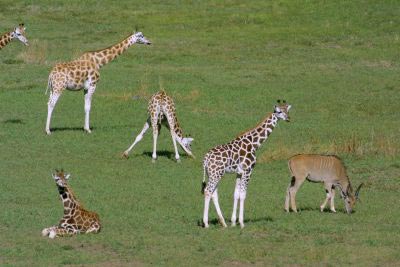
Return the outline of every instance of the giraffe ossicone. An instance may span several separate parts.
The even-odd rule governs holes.
[[[52,175],[54,180],[56,183],[64,209],[64,214],[58,225],[51,226],[42,230],[42,236],[47,236],[52,239],[56,237],[69,236],[82,233],[99,233],[101,226],[98,214],[94,212],[86,210],[80,202],[76,198],[71,188],[67,183],[70,176],[62,171],[56,171],[56,173]]]
[[[63,91],[67,89],[73,91],[84,90],[84,98],[85,102],[84,107],[85,114],[84,129],[87,133],[91,133],[89,119],[92,97],[95,91],[100,75],[99,71],[101,67],[113,60],[134,44],[143,44],[150,45],[151,43],[143,34],[142,32],[136,32],[117,44],[101,50],[88,52],[85,53],[77,59],[69,62],[56,64],[51,71],[49,75],[46,93],[50,88],[50,94],[48,104],[48,110],[45,131],[47,135],[51,134],[50,128],[50,124],[52,113],[57,102]]]
[[[141,131],[137,136],[132,144],[123,154],[124,158],[128,158],[129,153],[137,143],[141,140],[148,129],[152,126],[153,134],[153,146],[152,161],[155,162],[157,158],[156,148],[157,144],[157,140],[162,124],[163,124],[170,130],[175,152],[175,159],[180,163],[180,156],[178,152],[177,143],[181,146],[184,151],[190,156],[194,158],[191,148],[191,144],[194,139],[190,137],[184,137],[183,132],[177,120],[175,104],[172,98],[166,94],[166,92],[162,90],[154,94],[150,99],[148,105],[148,112],[149,116]]]
[[[256,151],[268,137],[276,126],[279,120],[290,121],[289,114],[290,105],[286,103],[279,103],[274,106],[274,111],[268,115],[255,127],[247,131],[228,143],[223,145],[219,145],[211,149],[205,156],[203,162],[203,173],[202,192],[205,198],[204,203],[203,223],[205,228],[209,228],[208,216],[210,200],[212,199],[218,215],[218,220],[222,226],[227,227],[226,223],[219,205],[217,189],[218,184],[225,173],[236,173],[237,175],[234,193],[233,212],[232,211],[231,222],[232,226],[236,226],[237,212],[237,206],[239,201],[239,223],[242,228],[244,227],[244,204],[246,196],[248,184],[253,170],[256,163]],[[208,182],[206,182],[206,176],[208,176]]]
[[[27,46],[29,45],[28,42],[27,37],[26,39],[25,32],[26,28],[24,24],[22,23],[9,32],[4,33],[1,37],[0,35],[0,50],[12,41],[10,40],[17,39]]]

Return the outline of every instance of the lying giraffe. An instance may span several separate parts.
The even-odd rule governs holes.
[[[269,136],[277,124],[280,119],[289,121],[289,109],[292,107],[284,101],[282,105],[278,99],[279,104],[274,107],[274,111],[264,119],[254,128],[238,136],[237,138],[226,144],[217,146],[212,149],[205,155],[203,163],[204,176],[203,177],[203,186],[202,191],[205,196],[205,202],[203,218],[204,227],[209,228],[208,215],[210,199],[212,198],[215,207],[221,224],[225,227],[227,226],[221,211],[218,200],[217,186],[222,177],[226,173],[236,173],[237,177],[234,195],[233,211],[231,219],[232,226],[236,225],[237,204],[240,199],[239,218],[240,227],[244,228],[244,203],[246,196],[247,186],[252,172],[256,162],[256,151]],[[205,180],[206,173],[209,177],[207,184]]]
[[[59,224],[42,230],[42,236],[48,236],[52,239],[56,237],[68,236],[81,233],[99,233],[101,226],[98,214],[94,212],[86,210],[78,201],[74,195],[72,189],[68,186],[67,181],[70,177],[70,173],[65,175],[63,171],[57,171],[56,169],[56,173],[53,177],[57,185],[58,190],[64,207],[64,215]]]
[[[149,116],[142,130],[136,138],[132,145],[123,153],[123,156],[127,158],[129,153],[138,142],[142,139],[144,134],[149,128],[150,124],[152,125],[153,133],[153,149],[152,160],[154,163],[157,158],[156,150],[157,140],[158,135],[161,128],[161,124],[165,124],[167,128],[169,128],[171,135],[175,151],[175,159],[180,163],[180,157],[178,151],[176,142],[178,142],[184,150],[189,156],[194,157],[191,151],[191,143],[193,140],[193,138],[183,136],[183,132],[178,122],[176,115],[175,105],[173,99],[164,92],[166,91],[160,91],[153,95],[150,100],[148,104],[148,110]]]
[[[60,63],[55,66],[50,73],[48,80],[48,85],[47,89],[51,89],[51,91],[48,103],[48,112],[45,131],[49,136],[50,132],[50,123],[53,110],[60,96],[65,89],[75,91],[84,89],[85,101],[85,107],[84,105],[85,115],[84,129],[87,133],[91,133],[89,125],[89,117],[91,106],[92,95],[94,94],[100,76],[99,71],[101,67],[113,60],[127,49],[134,44],[146,44],[150,46],[151,42],[145,38],[140,31],[129,36],[120,42],[110,47],[100,50],[91,52],[87,52],[77,59],[73,61],[65,63]]]
[[[28,46],[28,41],[25,35],[25,30],[26,28],[23,23],[21,23],[11,31],[4,34],[0,37],[0,49],[1,49],[11,42],[11,40],[16,39],[20,40],[21,42],[27,46]]]

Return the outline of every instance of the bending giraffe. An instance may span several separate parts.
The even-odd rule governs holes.
[[[42,235],[51,238],[66,236],[82,233],[97,233],[100,231],[101,227],[98,214],[94,212],[86,210],[78,201],[74,195],[72,189],[68,186],[67,181],[71,175],[69,174],[65,175],[63,171],[56,171],[53,177],[57,185],[58,190],[64,207],[64,215],[59,224],[42,230]]]
[[[26,28],[23,23],[21,23],[11,31],[3,34],[4,35],[0,36],[0,49],[1,49],[11,42],[13,39],[17,39],[27,46],[28,46],[28,41],[25,35],[25,30]]]
[[[130,152],[133,148],[143,137],[143,136],[149,128],[151,123],[153,131],[153,147],[152,160],[154,163],[157,158],[156,148],[158,135],[161,128],[161,124],[164,124],[170,131],[175,151],[175,159],[180,163],[180,157],[178,151],[176,142],[178,142],[183,149],[189,156],[194,157],[191,151],[191,143],[193,140],[193,138],[183,136],[183,132],[178,122],[176,115],[175,105],[173,99],[164,92],[165,91],[160,91],[153,95],[150,100],[148,104],[148,110],[149,116],[142,130],[136,138],[132,145],[123,153],[123,156],[127,158]]]
[[[105,49],[85,53],[80,57],[73,61],[65,63],[60,63],[55,66],[50,73],[48,80],[48,84],[47,89],[51,89],[51,91],[48,103],[48,111],[45,131],[49,136],[50,132],[50,123],[53,110],[60,96],[65,89],[76,91],[84,89],[85,107],[84,105],[85,115],[84,130],[89,133],[91,133],[89,125],[89,117],[91,106],[92,95],[94,94],[100,76],[99,71],[101,67],[113,60],[127,49],[134,44],[146,44],[150,46],[151,42],[145,38],[140,31],[129,36],[120,42],[112,46]]]
[[[204,157],[203,166],[204,173],[203,178],[203,186],[202,191],[205,197],[205,201],[203,219],[204,227],[209,228],[208,217],[210,199],[212,198],[215,207],[221,224],[225,227],[227,226],[221,211],[218,200],[217,185],[225,173],[237,173],[236,184],[234,194],[233,210],[231,220],[232,226],[236,226],[237,205],[240,201],[239,214],[239,222],[241,227],[244,228],[244,203],[246,196],[247,186],[251,177],[252,172],[256,162],[256,152],[267,139],[277,124],[279,120],[289,121],[289,110],[292,106],[283,101],[282,105],[278,99],[279,104],[274,107],[274,111],[265,118],[254,128],[245,132],[227,144],[217,146],[211,149]],[[205,182],[206,173],[208,177],[208,183]]]

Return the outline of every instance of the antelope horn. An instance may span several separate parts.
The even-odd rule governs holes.
[[[356,199],[359,199],[359,192],[361,188],[364,184],[365,183],[361,183],[357,188],[355,194]]]

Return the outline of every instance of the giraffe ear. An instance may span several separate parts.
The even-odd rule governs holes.
[[[287,108],[288,112],[291,107],[291,105],[288,105]]]
[[[70,178],[70,174],[66,174],[65,177],[66,181],[67,180]]]

